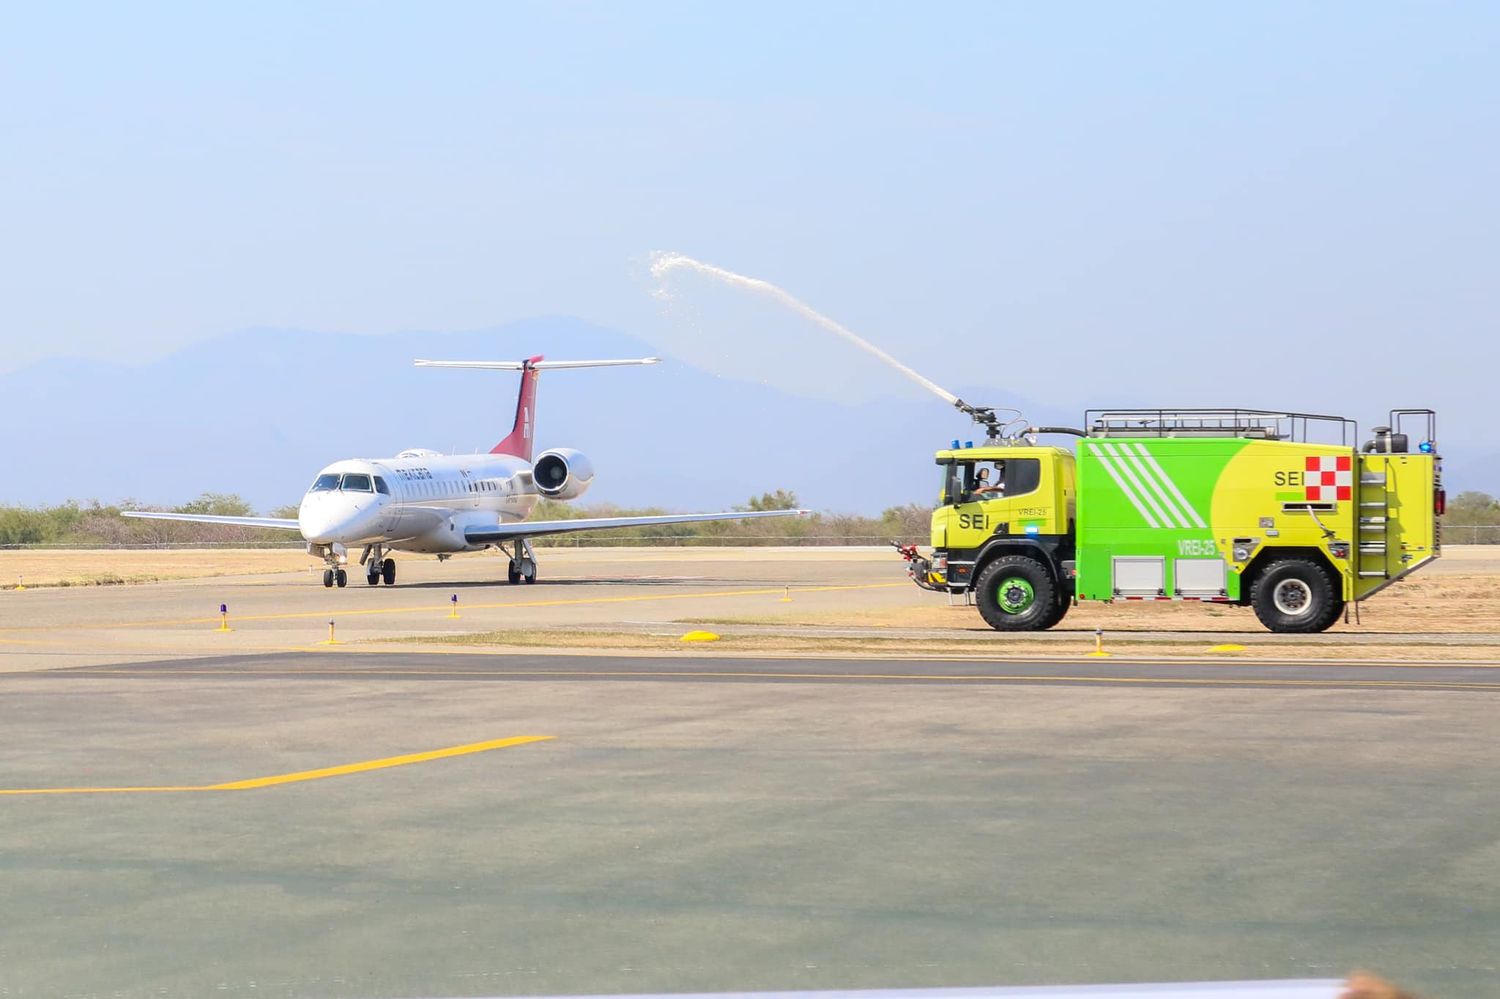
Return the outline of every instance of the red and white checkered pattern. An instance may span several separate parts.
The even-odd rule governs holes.
[[[1330,502],[1352,500],[1353,480],[1352,460],[1350,456],[1330,456],[1324,457],[1310,456],[1305,459],[1304,485],[1305,489],[1305,500],[1309,502]]]

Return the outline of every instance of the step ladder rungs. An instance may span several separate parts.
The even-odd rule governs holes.
[[[1381,516],[1379,517],[1360,517],[1360,526],[1363,527],[1383,526],[1388,522],[1386,517]]]
[[[1384,485],[1387,479],[1385,473],[1363,473],[1360,478],[1360,485]]]
[[[1364,578],[1373,578],[1378,577],[1383,578],[1387,576],[1387,573],[1382,570],[1360,570],[1358,576]]]
[[[1362,542],[1359,546],[1359,550],[1361,554],[1382,554],[1387,551],[1387,547],[1384,542]]]
[[[1363,501],[1358,505],[1362,508],[1384,508],[1387,504],[1383,501]]]

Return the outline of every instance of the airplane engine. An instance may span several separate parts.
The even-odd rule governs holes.
[[[584,454],[572,449],[552,449],[538,456],[533,465],[533,479],[539,493],[550,499],[567,500],[576,499],[584,494],[594,478],[594,470],[591,462]]]

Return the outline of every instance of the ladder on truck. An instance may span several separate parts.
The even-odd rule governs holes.
[[[1391,579],[1389,562],[1391,515],[1389,479],[1389,457],[1379,453],[1359,454],[1359,475],[1357,495],[1358,533],[1357,551],[1359,556],[1357,571],[1359,577]],[[1379,568],[1367,568],[1367,559],[1378,560]]]

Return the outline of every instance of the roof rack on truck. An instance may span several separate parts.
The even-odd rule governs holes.
[[[1123,437],[1160,437],[1164,438],[1229,437],[1264,440],[1329,443],[1353,447],[1358,441],[1357,423],[1351,419],[1332,415],[1236,408],[1115,408],[1085,411],[1085,423],[1089,436],[1098,438]]]

